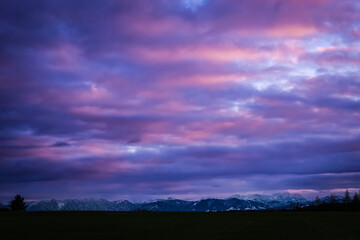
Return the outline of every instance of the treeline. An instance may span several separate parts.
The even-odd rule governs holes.
[[[360,190],[358,194],[355,192],[352,197],[347,189],[342,200],[340,200],[333,194],[331,194],[329,199],[327,200],[322,200],[317,196],[314,202],[310,205],[303,207],[298,207],[300,206],[295,207],[295,210],[306,211],[360,211],[360,198],[359,200]]]

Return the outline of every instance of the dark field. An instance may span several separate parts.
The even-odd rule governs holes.
[[[0,212],[0,239],[8,240],[13,239],[49,239],[122,239],[126,240],[133,239],[185,239],[267,239],[337,239],[341,240],[352,239],[360,239],[360,213],[352,212],[229,212],[207,213],[179,213],[157,212],[21,212]]]

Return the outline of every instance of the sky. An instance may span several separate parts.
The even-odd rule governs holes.
[[[360,189],[360,3],[356,0],[94,0],[61,1],[57,0],[0,0],[0,201],[10,201],[15,194],[21,194],[28,200],[79,198],[129,199],[135,201],[164,198],[199,199],[206,197],[228,197],[235,194],[287,192],[301,194],[309,198],[334,192]]]

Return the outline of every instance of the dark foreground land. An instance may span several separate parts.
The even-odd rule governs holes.
[[[0,212],[0,239],[8,240],[13,239],[44,239],[48,240],[55,239],[122,239],[126,240],[137,239],[145,240],[150,239],[204,239],[208,240],[217,239],[300,239],[337,239],[341,240],[352,239],[360,239],[360,212],[233,212],[199,213],[141,212]]]

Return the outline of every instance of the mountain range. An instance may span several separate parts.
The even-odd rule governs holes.
[[[285,209],[289,209],[298,204],[305,206],[312,203],[298,194],[282,193],[276,193],[278,194],[266,195],[261,194],[241,195],[235,195],[225,199],[208,198],[196,201],[189,201],[169,198],[167,199],[151,201],[151,202],[136,203],[125,200],[111,201],[103,199],[84,199],[48,200],[29,202],[27,204],[27,210],[30,211],[133,211],[137,210],[142,211],[177,211],[196,212],[219,211],[229,211],[264,210]]]

